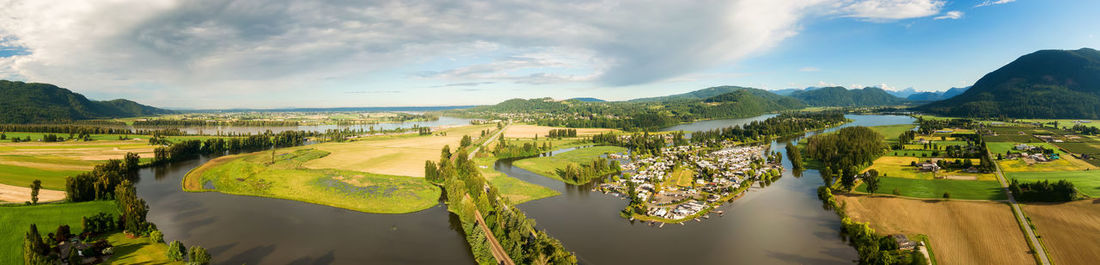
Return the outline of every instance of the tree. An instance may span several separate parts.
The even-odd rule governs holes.
[[[145,201],[137,197],[135,188],[130,180],[124,180],[121,184],[117,186],[115,192],[116,204],[118,208],[120,221],[123,225],[123,229],[131,233],[138,234],[142,234],[147,226],[146,221],[146,216],[148,212],[148,207]]]
[[[867,173],[864,178],[864,182],[867,186],[868,193],[874,194],[879,188],[879,180],[878,171],[874,169],[870,169]]]
[[[166,252],[167,257],[173,261],[183,261],[185,257],[184,258],[184,253],[186,253],[186,249],[183,244],[178,241],[172,241],[169,245],[167,254]]]
[[[35,180],[34,180],[30,186],[31,190],[31,201],[32,205],[37,205],[38,200],[39,200],[38,196],[41,188],[41,181],[37,179]]]
[[[162,243],[163,241],[163,234],[160,230],[154,230],[149,233],[150,242],[155,243]]]
[[[950,197],[950,193],[948,192],[944,192],[942,196],[945,199],[949,199]]]
[[[841,183],[845,190],[850,192],[855,185],[857,171],[854,167],[850,167],[845,169],[842,173],[841,179]]]
[[[199,246],[193,246],[189,251],[189,264],[200,265],[208,265],[211,261],[211,255],[207,253],[203,247]]]

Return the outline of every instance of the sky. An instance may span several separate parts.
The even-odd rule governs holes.
[[[866,0],[532,1],[487,0],[479,1],[298,1],[150,0],[66,1],[0,0],[0,79],[56,84],[95,99],[125,98],[168,109],[489,105],[511,98],[557,98],[589,97],[617,100],[681,93],[718,85],[738,85],[772,90],[815,86],[876,87],[892,90],[938,91],[971,85],[985,74],[1025,54],[1044,49],[1100,48],[1100,0]]]

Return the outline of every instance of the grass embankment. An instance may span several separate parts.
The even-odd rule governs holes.
[[[511,177],[494,169],[494,164],[498,160],[490,156],[476,157],[474,161],[478,166],[479,170],[482,175],[489,183],[500,191],[501,195],[513,204],[519,204],[530,201],[555,196],[561,194],[555,190],[544,187],[540,185],[529,183],[522,180]]]
[[[113,214],[117,211],[115,201],[93,201],[91,202],[45,204],[34,206],[14,206],[0,207],[0,264],[23,264],[22,251],[24,237],[31,223],[36,224],[42,235],[54,232],[59,225],[69,225],[74,234],[80,233],[82,226],[81,222],[82,217],[94,215],[103,212]]]
[[[445,145],[450,147],[453,152],[458,149],[462,136],[470,135],[476,143],[484,129],[495,129],[495,125],[479,125],[452,128],[435,132],[434,136],[421,136],[413,134],[366,137],[356,141],[340,143],[326,143],[309,146],[332,154],[303,163],[303,167],[314,169],[338,169],[373,173],[377,174],[418,177],[424,177],[424,163],[428,160],[437,161],[440,157],[440,152]]]
[[[1100,242],[1100,209],[1097,205],[1100,201],[1092,200],[1083,200],[1065,203],[1037,203],[1021,204],[1021,208],[1034,226],[1042,228],[1038,233],[1042,240],[1048,255],[1054,264],[1093,264],[1100,259]]]
[[[436,204],[441,192],[439,188],[420,178],[386,175],[339,169],[312,169],[301,167],[304,163],[330,155],[329,152],[308,148],[292,148],[277,151],[272,164],[272,153],[268,151],[216,159],[188,173],[183,180],[183,188],[188,191],[215,191],[230,194],[277,198],[295,200],[372,213],[408,213],[430,208]],[[209,183],[214,189],[206,189],[202,186]]]
[[[868,222],[872,228],[884,234],[923,234],[927,235],[936,259],[943,264],[1035,264],[1023,234],[1014,218],[1008,204],[999,202],[953,201],[930,201],[891,197],[858,195],[842,196],[838,198],[846,204],[846,209],[850,218],[860,222]]]
[[[154,243],[147,237],[143,237],[131,238],[120,232],[109,235],[106,239],[113,247],[114,254],[104,264],[185,264],[184,262],[172,261],[167,257],[168,245],[160,242]]]
[[[513,162],[513,165],[532,172],[568,183],[570,183],[558,175],[557,170],[564,169],[568,164],[575,163],[583,165],[591,163],[593,159],[608,153],[617,153],[626,152],[626,148],[614,146],[595,146],[569,151],[552,156],[523,159]]]

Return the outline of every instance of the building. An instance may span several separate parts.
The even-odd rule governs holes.
[[[920,169],[921,170],[925,171],[934,172],[941,170],[940,166],[935,163],[925,162],[927,163],[921,163],[917,165]]]
[[[907,236],[900,234],[894,234],[890,236],[895,240],[895,241],[901,250],[913,250],[917,247],[917,243],[908,239]]]

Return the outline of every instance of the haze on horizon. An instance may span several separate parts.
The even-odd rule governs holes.
[[[0,4],[0,79],[57,84],[96,99],[126,98],[155,106],[173,108],[236,108],[424,106],[492,104],[510,98],[552,97],[556,98],[587,97],[615,100],[680,93],[717,85],[734,85],[773,89],[836,85],[850,87],[877,86],[890,90],[909,88],[927,92],[969,85],[988,72],[1034,50],[1100,47],[1093,25],[1100,24],[1098,1],[979,0],[975,1],[918,0],[808,0],[654,1],[641,4],[615,1],[525,2],[501,1],[377,1],[328,3],[295,1],[120,1],[105,3],[10,0]]]

